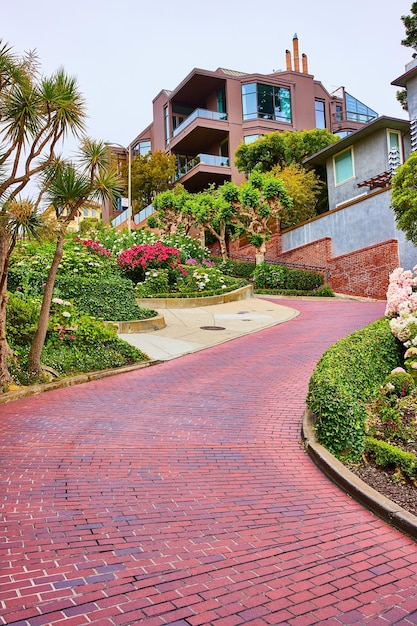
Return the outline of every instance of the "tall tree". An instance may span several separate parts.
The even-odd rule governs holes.
[[[118,174],[111,168],[111,157],[106,143],[85,139],[81,145],[80,155],[78,165],[71,162],[59,162],[44,171],[44,185],[48,204],[54,207],[58,223],[53,260],[47,276],[38,324],[28,358],[28,375],[34,379],[42,374],[41,362],[41,355],[47,333],[50,309],[57,270],[62,258],[65,235],[68,226],[79,210],[87,201],[96,200],[103,201],[107,200],[114,203],[122,188],[122,181]]]
[[[406,47],[410,47],[415,50],[417,50],[417,2],[413,2],[411,6],[411,14],[401,16],[401,19],[405,28],[406,37],[401,41],[401,44]]]
[[[231,223],[233,212],[232,204],[228,202],[218,189],[211,188],[205,192],[197,194],[190,194],[184,205],[183,212],[192,215],[196,224],[200,229],[201,234],[200,238],[203,247],[205,244],[203,237],[205,230],[209,232],[218,240],[223,261],[226,261],[228,257],[226,240],[227,236],[227,228]]]
[[[38,60],[36,54],[30,53],[20,57],[14,53],[9,45],[0,40],[0,390],[10,379],[7,364],[6,318],[8,261],[11,251],[11,225],[15,219],[10,212],[13,201],[17,199],[31,180],[38,175],[55,160],[55,152],[59,143],[69,133],[79,136],[83,132],[86,115],[84,101],[78,89],[75,79],[67,76],[62,68],[50,77],[40,77],[38,71]]]
[[[317,214],[317,208],[318,202],[323,185],[322,181],[318,178],[313,170],[308,171],[298,163],[293,163],[285,167],[276,166],[268,173],[281,179],[284,183],[286,190],[292,201],[292,205],[282,209],[279,216],[281,228],[285,228],[299,224],[304,221],[309,220]]]
[[[235,153],[235,161],[236,167],[247,175],[255,169],[264,173],[268,172],[275,166],[285,167],[293,163],[301,163],[308,157],[335,142],[339,138],[325,129],[312,129],[314,130],[277,132],[272,132],[250,144],[240,144]]]
[[[405,233],[407,239],[411,241],[414,245],[417,245],[417,187],[416,183],[417,179],[417,152],[412,152],[409,158],[402,165],[398,167],[395,174],[392,178],[391,185],[392,185],[391,204],[395,216],[397,227]]]
[[[184,212],[184,207],[190,195],[185,189],[182,184],[178,184],[171,190],[164,191],[156,195],[153,201],[153,205],[154,213],[148,218],[147,223],[148,227],[158,229],[161,233],[168,234],[174,231],[180,231],[187,235],[193,223],[192,217],[189,212]]]
[[[233,210],[230,220],[235,226],[237,236],[245,233],[249,241],[256,248],[256,263],[260,264],[264,261],[266,250],[266,243],[270,238],[271,232],[271,219],[278,219],[282,209],[288,209],[293,202],[287,193],[283,181],[272,176],[259,173],[255,171],[249,177],[248,181],[239,187],[230,182],[224,184],[220,189],[222,196],[232,206]]]
[[[133,212],[135,214],[152,203],[155,196],[160,193],[170,188],[174,179],[176,167],[176,159],[174,155],[168,155],[164,152],[159,150],[145,155],[138,155],[133,157],[131,165],[131,174],[132,194]]]
[[[412,48],[413,50],[417,50],[417,2],[413,2],[411,6],[411,14],[401,16],[401,19],[405,28],[406,37],[400,42],[403,46]],[[396,96],[402,107],[406,110],[408,109],[407,89],[397,91]]]

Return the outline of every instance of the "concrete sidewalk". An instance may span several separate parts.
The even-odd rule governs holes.
[[[121,333],[119,337],[138,348],[154,360],[168,360],[218,344],[291,320],[299,314],[298,310],[260,298],[251,298],[243,300],[215,305],[188,308],[156,309],[165,319],[166,327],[162,329],[144,333]]]

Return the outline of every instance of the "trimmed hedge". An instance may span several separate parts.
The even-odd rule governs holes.
[[[319,361],[310,380],[307,401],[307,405],[315,415],[317,421],[315,426],[319,442],[338,458],[345,459],[359,460],[364,449],[364,430],[366,414],[365,404],[375,393],[392,369],[402,364],[402,348],[391,332],[388,320],[383,318],[344,338],[327,350]]]
[[[79,311],[82,311],[94,317],[109,321],[127,321],[151,318],[157,315],[156,311],[139,307],[137,303],[133,284],[130,280],[117,277],[97,280],[75,276],[71,277],[58,277],[55,284],[55,293],[63,299],[71,301]]]
[[[376,464],[381,467],[392,467],[399,468],[404,475],[410,478],[417,477],[417,457],[414,453],[405,451],[384,441],[369,437],[365,437],[365,451],[374,459]]]

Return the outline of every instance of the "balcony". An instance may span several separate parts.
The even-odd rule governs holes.
[[[205,154],[199,154],[194,157],[186,157],[185,161],[181,161],[178,166],[178,169],[175,180],[177,181],[184,176],[190,171],[196,167],[200,164],[219,167],[230,167],[230,162],[229,157],[225,157]]]
[[[338,134],[338,132],[352,132],[359,129],[366,124],[377,118],[378,114],[373,114],[362,112],[343,110],[332,114],[331,119],[331,132]]]
[[[216,120],[227,120],[227,114],[214,111],[204,110],[206,109],[196,108],[173,132],[173,136],[174,138],[196,119],[199,117],[202,118]]]

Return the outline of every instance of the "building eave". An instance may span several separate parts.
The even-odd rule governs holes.
[[[386,116],[382,116],[373,120],[356,131],[341,139],[306,159],[303,163],[310,165],[324,165],[327,159],[369,136],[382,129],[391,129],[400,131],[401,133],[405,133],[409,131],[409,121]]]

